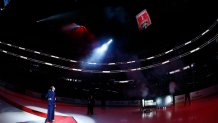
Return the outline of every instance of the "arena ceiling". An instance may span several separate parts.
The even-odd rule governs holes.
[[[136,57],[143,58],[163,52],[190,40],[201,34],[211,26],[217,18],[217,9],[216,4],[212,1],[182,0],[178,1],[172,0],[136,0],[132,1],[120,0],[106,0],[102,1],[92,0],[32,0],[12,0],[1,13],[1,38],[15,44],[30,48],[65,57],[72,58],[79,60],[83,58],[90,53],[92,49],[96,47],[100,43],[111,38],[114,40],[113,45],[107,56],[115,61],[127,60]],[[137,26],[136,15],[144,9],[146,9],[150,17],[152,24],[144,30],[140,31]],[[85,27],[86,28],[75,34],[72,25],[74,24]]]

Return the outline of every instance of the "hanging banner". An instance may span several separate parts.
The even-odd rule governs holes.
[[[151,21],[148,13],[146,9],[144,9],[144,10],[140,12],[140,13],[136,15],[136,18],[139,30],[145,30],[150,24],[151,26]]]

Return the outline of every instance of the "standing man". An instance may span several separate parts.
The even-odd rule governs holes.
[[[90,95],[88,99],[88,109],[87,114],[90,115],[88,114],[93,115],[93,109],[95,101],[94,100],[93,95]]]
[[[188,100],[188,104],[190,105],[191,103],[190,91],[190,87],[187,83],[185,89],[185,106]]]
[[[51,87],[48,91],[46,97],[48,101],[48,109],[46,121],[50,122],[48,123],[53,123],[54,121],[54,117],[55,103],[56,98],[55,97],[55,88],[56,87],[52,86]]]

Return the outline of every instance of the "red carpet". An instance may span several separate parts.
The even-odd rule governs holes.
[[[55,116],[55,123],[76,123],[75,119],[74,121],[72,117],[62,116]]]
[[[6,90],[2,88],[0,88],[0,98],[7,102],[8,103],[16,107],[17,108],[32,114],[43,117],[47,118],[46,117],[47,114],[42,112],[31,109],[20,104],[7,97],[8,94],[11,95],[15,96],[16,97],[28,99],[27,98],[31,99],[29,100],[30,102],[34,100],[35,101],[37,101],[37,99],[33,99],[30,97],[25,96],[17,94],[18,93],[9,92]],[[76,121],[73,117],[69,116],[61,116],[55,115],[55,123],[77,123]]]

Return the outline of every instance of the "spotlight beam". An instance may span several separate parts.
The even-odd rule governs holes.
[[[105,55],[107,50],[108,50],[109,45],[114,41],[111,39],[99,47],[97,47],[97,48],[93,50],[92,54],[90,56],[86,61],[90,63],[97,62],[101,62],[101,61]]]

